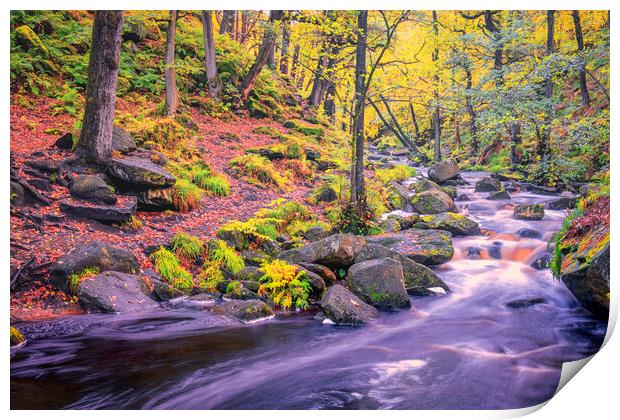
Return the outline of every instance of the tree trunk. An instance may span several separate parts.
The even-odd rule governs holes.
[[[547,10],[547,39],[546,52],[547,56],[551,56],[554,51],[554,15],[555,11],[551,10]],[[553,83],[552,76],[548,75],[545,82],[545,96],[548,100],[552,97],[553,93]]]
[[[276,34],[273,23],[283,17],[283,10],[272,10],[270,13],[270,18],[260,47],[255,61],[247,74],[241,84],[240,93],[240,99],[243,103],[247,100],[248,96],[254,85],[258,76],[263,68],[266,64],[275,47],[276,39]]]
[[[573,10],[572,15],[575,28],[575,34],[579,53],[582,54],[584,50],[583,36],[582,31],[579,12],[578,10]],[[581,92],[582,100],[583,105],[588,105],[590,101],[586,80],[585,61],[580,63],[579,77],[580,83]],[[585,60],[585,57],[581,56],[580,59]]]
[[[322,48],[318,58],[316,71],[315,71],[313,83],[311,92],[309,98],[309,103],[317,108],[319,106],[323,99],[325,91],[325,85],[323,77],[323,70],[325,66],[325,62],[327,58],[324,52],[324,48]]]
[[[249,26],[249,11],[243,11],[242,13],[241,24],[241,28],[240,41],[243,45],[247,41]]]
[[[434,92],[435,103],[434,118],[434,160],[437,162],[441,161],[441,143],[440,134],[441,136],[440,127],[441,121],[439,99],[439,76],[437,73],[437,62],[439,58],[439,50],[436,45],[432,55],[432,60],[435,64],[435,69],[434,81],[435,85]],[[438,28],[437,11],[432,11],[433,23],[433,30],[435,37],[435,42],[437,41],[438,33]]]
[[[222,35],[227,33],[230,34],[232,30],[234,19],[234,17],[235,11],[231,10],[224,10],[223,12],[223,16],[220,25],[219,30],[219,34]]]
[[[85,96],[86,102],[81,134],[76,151],[76,155],[85,160],[100,163],[111,157],[112,151],[112,135],[120,55],[123,18],[123,11],[111,11],[101,10],[95,12],[88,71],[88,79]]]
[[[364,151],[364,122],[365,100],[366,66],[367,30],[367,24],[368,10],[360,10],[358,13],[358,36],[356,50],[355,85],[353,140],[352,168],[351,173],[351,203],[356,214],[360,220],[363,219],[366,206],[366,198],[363,171],[364,167],[363,159]]]
[[[496,47],[493,53],[494,57],[494,66],[496,82],[496,87],[499,87],[503,85],[503,77],[502,73],[503,61],[503,43],[501,43],[501,33],[500,28],[493,18],[493,12],[490,10],[485,10],[484,17],[486,27],[489,32],[493,33],[495,39]]]
[[[202,11],[203,32],[205,53],[205,67],[209,93],[212,99],[218,102],[220,102],[222,98],[222,93],[223,85],[216,66],[216,57],[213,30],[213,26],[212,11]]]
[[[288,21],[284,21],[282,25],[282,41],[281,45],[280,68],[280,74],[289,74],[289,69],[288,65],[289,61],[288,53],[290,41],[290,25]]]
[[[420,139],[420,133],[418,124],[416,116],[413,105],[410,101],[409,105],[412,121],[414,128],[414,136],[415,142],[418,146],[419,145]]]
[[[455,147],[460,149],[461,145],[460,126],[460,121],[459,116],[455,114],[456,115],[453,115],[454,128],[455,136]]]
[[[551,127],[553,107],[551,101],[553,94],[553,83],[551,75],[548,75],[545,81],[545,97],[548,102],[546,115],[539,139],[538,150],[538,154],[542,161],[547,161],[550,155],[550,147]],[[546,52],[547,56],[552,55],[554,50],[554,10],[547,10],[547,31]]]
[[[521,134],[521,125],[518,123],[513,123],[510,128],[511,145],[510,152],[510,160],[513,167],[520,163],[520,157],[518,154],[518,145],[522,143]]]
[[[300,51],[300,46],[296,45],[294,49],[293,58],[292,56],[291,73],[291,77],[294,82],[296,80],[298,63],[299,59]]]
[[[178,106],[178,93],[176,80],[175,61],[175,46],[176,26],[178,14],[178,10],[171,10],[166,35],[165,64],[166,101],[166,115],[171,116],[176,113]]]
[[[466,108],[469,116],[470,136],[470,143],[473,155],[477,155],[479,146],[477,137],[476,116],[475,112],[473,108],[471,96],[471,91],[473,83],[472,80],[472,76],[470,67],[465,65],[466,79],[466,88],[467,92],[466,97]]]

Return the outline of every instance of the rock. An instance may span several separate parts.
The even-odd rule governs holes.
[[[333,285],[324,293],[320,303],[323,312],[327,318],[339,325],[359,325],[368,323],[370,320],[378,316],[377,310],[363,301],[344,287],[340,285]]]
[[[242,287],[235,288],[225,293],[223,297],[228,299],[247,300],[259,300],[260,296],[256,293],[250,290],[245,287],[241,286]]]
[[[489,200],[507,200],[511,199],[511,197],[509,193],[504,189],[500,189],[502,190],[490,192],[486,198]]]
[[[551,254],[550,254],[546,252],[536,258],[536,259],[530,266],[538,270],[543,270],[548,268],[552,258]]]
[[[314,242],[324,239],[332,235],[332,231],[327,231],[323,226],[318,225],[312,226],[308,228],[305,232],[301,233],[301,236],[305,239],[309,241]]]
[[[146,25],[142,21],[136,20],[131,20],[125,19],[125,27],[123,31],[122,36],[123,41],[131,41],[137,43],[144,41],[147,35]]]
[[[525,299],[520,299],[512,301],[507,303],[506,306],[515,309],[520,309],[525,308],[539,304],[547,303],[545,302],[547,301],[543,298],[523,298]]]
[[[110,187],[100,176],[94,175],[78,175],[74,177],[70,190],[71,195],[77,198],[90,199],[99,201],[108,204],[113,204],[117,202],[117,197]]]
[[[550,210],[558,210],[571,209],[575,208],[576,204],[576,197],[562,197],[557,199],[556,199],[546,203],[546,208]]]
[[[163,210],[172,209],[174,206],[174,201],[173,196],[174,190],[171,186],[170,188],[155,188],[137,192],[138,203],[141,209],[148,210]]]
[[[419,221],[413,226],[418,229],[435,229],[444,230],[450,232],[456,236],[465,236],[476,235],[481,231],[478,223],[458,213],[447,212],[431,215],[421,216]]]
[[[431,289],[441,288],[445,292],[450,292],[449,288],[433,271],[421,264],[417,263],[410,259],[392,250],[381,245],[369,243],[365,246],[355,259],[355,263],[380,258],[391,258],[400,262],[403,269],[405,287],[408,293],[412,295],[423,295],[436,294]]]
[[[533,229],[524,228],[519,230],[515,233],[518,235],[522,238],[531,239],[541,239],[543,235],[542,234],[542,233],[538,231]]]
[[[486,176],[477,181],[475,185],[475,192],[489,192],[498,191],[502,188],[501,183],[496,177]]]
[[[60,167],[61,162],[59,160],[49,159],[42,159],[38,160],[30,160],[24,161],[24,165],[25,165],[38,170],[50,173],[56,173]]]
[[[94,202],[70,198],[61,201],[59,206],[60,210],[74,217],[90,219],[107,222],[123,222],[128,221],[135,212],[137,207],[137,198],[133,196],[119,196],[116,204],[102,204]]]
[[[112,271],[135,274],[139,271],[138,261],[134,255],[123,249],[114,247],[104,242],[96,241],[92,241],[85,244],[80,244],[58,259],[56,263],[50,268],[50,281],[57,287],[65,291],[69,290],[69,286],[68,277],[73,274],[79,273],[86,268],[97,267],[101,271]]]
[[[351,266],[348,271],[346,280],[348,289],[367,303],[379,309],[388,310],[407,308],[411,306],[404,283],[404,277],[402,265],[397,260],[390,258],[380,258],[356,263]]]
[[[273,312],[266,303],[260,300],[232,300],[228,301],[225,301],[215,306],[210,308],[211,311],[217,314],[223,315],[245,321],[251,321],[262,318],[273,316]]]
[[[49,181],[45,179],[36,178],[32,178],[27,180],[29,184],[38,189],[43,191],[50,192],[52,191],[52,187],[50,181]]]
[[[468,259],[475,260],[480,259],[482,251],[482,249],[478,247],[475,247],[471,246],[473,247],[468,247],[466,250],[466,255]]]
[[[390,193],[393,193],[389,199],[394,208],[399,209],[405,209],[411,195],[408,188],[401,184],[397,182],[391,181],[389,188]]]
[[[304,270],[301,266],[297,266],[300,271],[304,271],[309,282],[312,288],[310,295],[310,297],[318,299],[326,288],[327,288],[325,280],[319,275],[313,272],[308,270]]]
[[[307,272],[311,272],[320,276],[324,281],[327,286],[331,286],[337,282],[335,274],[328,268],[322,265],[304,262],[297,264]]]
[[[456,177],[459,173],[459,169],[457,163],[452,159],[448,159],[450,160],[440,162],[435,164],[429,169],[428,174],[428,178],[433,181],[437,183],[442,183],[452,178]]]
[[[400,223],[396,220],[392,218],[387,218],[381,222],[381,227],[382,231],[387,232],[397,232],[401,230],[401,228]]]
[[[143,270],[143,274],[140,278],[143,293],[150,297],[151,299],[161,301],[168,301],[180,297],[185,296],[185,294],[171,285],[161,280],[161,279],[158,273],[151,269],[148,268]]]
[[[441,190],[441,187],[436,183],[428,179],[424,178],[419,178],[415,183],[411,184],[410,183],[410,188],[414,190],[416,193],[420,193],[431,190]]]
[[[442,183],[443,186],[452,186],[454,187],[468,185],[468,182],[463,179],[460,174],[455,177],[455,178],[447,180]]]
[[[24,188],[18,183],[14,181],[10,181],[10,206],[20,207],[24,206],[26,202],[26,192]]]
[[[454,250],[452,244],[452,234],[446,231],[436,230],[409,229],[398,233],[379,235],[368,238],[369,243],[377,243],[397,252],[411,259],[415,262],[428,266],[442,264],[450,260],[454,254]]]
[[[73,137],[72,133],[66,133],[55,141],[54,146],[59,149],[62,150],[72,150],[73,146]]]
[[[456,201],[470,201],[469,195],[468,197],[467,194],[463,193],[459,195],[458,195],[456,199]]]
[[[421,214],[434,214],[457,210],[453,200],[445,192],[438,190],[429,190],[424,192],[415,194],[411,199],[411,203],[416,211]]]
[[[130,134],[126,131],[118,126],[114,126],[112,134],[112,149],[124,154],[136,150],[137,146],[134,140]]]
[[[162,168],[148,159],[137,157],[125,157],[122,159],[114,158],[107,161],[107,170],[109,174],[121,184],[124,188],[131,190],[147,190],[153,188],[165,188],[173,186],[176,181],[174,177]]]
[[[82,306],[89,310],[108,313],[129,313],[153,310],[159,308],[159,304],[144,294],[141,285],[141,281],[139,276],[115,271],[105,271],[95,277],[81,280],[77,286],[77,296]]]
[[[255,266],[246,266],[234,275],[235,280],[243,282],[249,281],[256,282],[260,282],[261,277],[265,274],[262,270]]]
[[[263,251],[251,249],[247,249],[240,252],[240,256],[244,259],[246,266],[250,266],[259,267],[265,261],[270,259],[268,255]]]
[[[331,202],[336,201],[338,197],[336,192],[332,187],[325,185],[320,189],[320,190],[318,194],[314,197],[317,203],[322,202]]]
[[[297,248],[285,251],[278,255],[278,259],[284,260],[293,263],[309,262],[326,266],[330,268],[341,268],[350,266],[356,256],[366,243],[366,241],[363,237],[346,234],[337,234],[316,242]]]
[[[544,204],[524,204],[522,205],[517,205],[514,209],[514,218],[520,220],[542,220],[544,217]]]
[[[46,59],[49,55],[49,51],[38,36],[30,27],[26,25],[18,26],[14,31],[14,35],[15,43],[23,48],[24,50],[39,53]]]
[[[387,220],[392,219],[397,221],[400,227],[400,230],[404,230],[412,228],[419,219],[419,215],[415,213],[411,213],[409,214],[392,214],[388,215]]]
[[[446,193],[450,198],[455,199],[457,195],[457,191],[456,187],[452,186],[443,186],[439,189],[442,191]]]

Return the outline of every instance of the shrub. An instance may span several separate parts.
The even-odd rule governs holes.
[[[239,256],[235,250],[222,240],[214,240],[209,247],[209,259],[214,262],[218,262],[229,271],[234,274],[237,273],[245,267],[245,264],[243,258]]]
[[[375,173],[379,180],[385,184],[389,183],[391,181],[401,181],[412,177],[416,175],[416,171],[415,169],[405,165],[395,165],[391,168],[377,169]]]
[[[238,175],[247,176],[249,181],[253,181],[259,184],[267,184],[274,185],[281,188],[285,187],[288,183],[286,179],[280,175],[280,174],[269,160],[264,157],[252,154],[245,154],[230,161],[229,166],[236,171]]]
[[[156,270],[161,276],[165,280],[175,287],[181,290],[188,290],[193,288],[193,278],[191,274],[181,266],[179,260],[176,255],[162,246],[156,251],[151,254],[150,258],[154,262]]]
[[[173,188],[173,205],[179,210],[183,212],[189,211],[198,207],[202,198],[202,191],[198,186],[187,180],[181,178],[177,180]]]
[[[228,196],[230,193],[230,185],[228,181],[225,177],[221,176],[211,176],[201,180],[197,185],[207,191],[209,194],[217,196]]]
[[[178,257],[187,262],[190,262],[202,255],[204,246],[203,242],[198,237],[182,232],[177,232],[171,241],[171,246],[172,250]]]
[[[289,264],[281,260],[276,260],[261,264],[261,268],[265,273],[260,279],[262,283],[259,288],[258,293],[262,296],[268,297],[275,305],[284,309],[307,309],[309,306],[309,295],[311,291],[311,287],[305,272],[297,267]]]
[[[143,224],[141,220],[139,220],[136,216],[132,215],[129,220],[121,225],[121,229],[125,230],[126,231],[134,231],[132,232],[138,231],[142,228]]]

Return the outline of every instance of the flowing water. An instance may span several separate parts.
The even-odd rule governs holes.
[[[459,187],[472,200],[459,203],[462,212],[480,223],[486,235],[454,239],[455,257],[435,270],[453,290],[445,296],[412,298],[413,310],[382,314],[376,322],[362,328],[340,327],[320,323],[309,313],[283,315],[251,325],[214,327],[213,316],[201,310],[184,308],[143,316],[82,315],[51,322],[21,325],[30,337],[27,344],[11,360],[11,408],[218,409],[355,409],[491,409],[528,407],[545,401],[553,395],[559,380],[562,363],[583,358],[599,350],[607,327],[590,316],[548,269],[537,270],[529,266],[547,249],[548,238],[559,229],[565,212],[547,210],[543,221],[521,221],[511,218],[514,204],[544,202],[554,198],[525,192],[513,193],[510,201],[490,201],[473,192],[473,184],[483,173],[464,173],[471,186]],[[538,230],[541,239],[523,239],[516,233],[523,228]],[[534,305],[507,305],[510,301],[535,299]]]

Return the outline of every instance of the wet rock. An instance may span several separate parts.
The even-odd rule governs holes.
[[[135,212],[137,207],[137,198],[132,196],[119,196],[116,204],[105,204],[89,201],[74,199],[73,198],[62,200],[59,206],[60,210],[74,217],[91,219],[106,222],[123,222],[128,221]]]
[[[368,238],[369,243],[374,243],[382,245],[420,264],[428,266],[443,264],[451,259],[454,253],[452,242],[452,234],[446,231],[438,230],[409,229],[398,233],[373,236]]]
[[[415,213],[404,214],[400,214],[396,213],[397,214],[391,214],[387,216],[387,219],[392,219],[398,222],[401,230],[406,230],[412,228],[419,219],[419,215]]]
[[[536,258],[536,259],[530,266],[538,270],[543,270],[548,268],[552,258],[551,254],[550,254],[546,252]]]
[[[522,205],[517,205],[514,209],[514,218],[520,220],[542,220],[544,217],[544,204],[524,204]]]
[[[140,277],[141,285],[143,293],[150,297],[152,299],[158,301],[167,301],[184,296],[185,294],[171,285],[161,280],[159,274],[153,270],[148,268],[143,271],[143,275]]]
[[[122,159],[114,158],[109,160],[107,164],[107,172],[124,187],[131,190],[147,190],[153,188],[167,188],[173,186],[176,180],[175,178],[161,167],[153,163],[151,160],[138,157],[126,157]]]
[[[50,281],[57,287],[65,291],[69,290],[68,276],[79,273],[86,268],[97,267],[101,271],[113,271],[127,273],[137,273],[139,270],[138,261],[129,251],[119,248],[114,247],[104,242],[98,241],[92,241],[85,244],[78,245],[66,254],[60,257],[57,261],[50,269]]]
[[[557,199],[556,199],[546,203],[546,208],[550,210],[558,210],[571,209],[575,208],[576,204],[576,197],[562,197]]]
[[[428,178],[433,181],[437,183],[441,183],[455,177],[459,174],[459,169],[457,163],[452,159],[448,159],[450,160],[440,162],[435,164],[429,169],[428,174]]]
[[[26,202],[26,191],[21,185],[14,181],[10,181],[10,206],[20,207],[24,206]]]
[[[411,203],[416,211],[421,214],[434,214],[452,211],[457,211],[453,200],[445,192],[438,190],[429,190],[424,192],[415,194],[411,199]]]
[[[457,195],[457,191],[456,187],[452,186],[443,186],[439,189],[442,191],[446,193],[450,198],[455,199]]]
[[[428,179],[424,178],[420,178],[414,183],[410,184],[409,188],[414,190],[416,193],[420,193],[431,190],[441,190],[441,186],[434,182]]]
[[[100,176],[94,175],[78,175],[74,177],[70,190],[71,195],[77,198],[90,199],[99,201],[108,204],[112,204],[116,203],[117,199],[116,195],[104,180]]]
[[[163,210],[172,209],[174,206],[174,191],[172,187],[168,188],[156,188],[140,191],[136,194],[138,199],[138,203],[141,209],[150,210]]]
[[[59,149],[62,150],[71,150],[73,147],[73,137],[72,133],[66,133],[55,141],[54,146]]]
[[[481,258],[482,249],[478,247],[475,247],[471,246],[473,247],[468,247],[465,251],[467,258],[473,260],[477,260]]]
[[[402,265],[398,261],[391,258],[381,258],[361,262],[353,264],[349,269],[347,276],[347,288],[367,303],[379,309],[388,310],[407,308],[411,306],[404,283],[404,277]]]
[[[266,303],[260,300],[232,300],[228,301],[225,301],[217,305],[210,308],[211,311],[216,314],[223,315],[245,321],[252,321],[258,319],[272,316],[273,312]]]
[[[328,268],[322,265],[304,262],[297,264],[307,272],[311,272],[320,276],[324,281],[327,286],[330,286],[336,283],[337,281],[335,274]]]
[[[159,308],[159,304],[144,294],[141,285],[141,281],[139,276],[115,271],[106,271],[93,278],[82,279],[77,286],[77,294],[80,304],[88,310],[107,313],[129,313],[153,310]]]
[[[391,258],[400,262],[403,269],[405,287],[409,295],[426,295],[435,294],[434,290],[441,288],[445,294],[450,291],[449,287],[431,270],[425,266],[414,261],[384,246],[370,243],[365,246],[355,259],[355,263],[381,258]]]
[[[541,239],[544,235],[539,231],[532,229],[526,228],[522,228],[524,229],[520,229],[515,233],[518,235],[522,238],[531,239]]]
[[[333,268],[347,267],[351,265],[355,257],[367,242],[363,237],[346,234],[337,234],[316,242],[297,248],[285,251],[279,254],[277,258],[294,263],[308,262],[318,264]]]
[[[493,243],[491,246],[487,247],[489,256],[490,258],[500,260],[502,259],[502,252],[501,247],[502,249],[502,244],[500,243]]]
[[[359,325],[368,323],[370,320],[378,316],[377,310],[363,301],[354,294],[341,285],[332,285],[323,295],[320,305],[326,317],[338,325]]]
[[[259,300],[260,296],[256,293],[243,286],[240,286],[226,292],[223,297],[227,299],[246,300]]]
[[[134,140],[130,134],[126,131],[118,126],[114,126],[112,134],[112,149],[124,154],[136,150],[137,146]]]
[[[500,189],[502,190],[490,192],[486,198],[489,200],[507,200],[511,199],[511,197],[509,193],[504,189]]]
[[[464,193],[461,194],[456,197],[456,201],[470,201],[470,199],[468,195]]]
[[[498,191],[502,188],[501,183],[496,177],[486,176],[477,181],[475,185],[475,192],[489,192]]]
[[[523,298],[525,299],[520,299],[512,301],[507,303],[506,306],[515,309],[520,309],[530,307],[535,305],[540,304],[546,303],[546,300],[543,298]]]
[[[431,215],[421,216],[418,222],[413,226],[418,229],[438,229],[447,231],[456,236],[465,236],[476,235],[481,231],[478,223],[460,214],[448,212]]]

